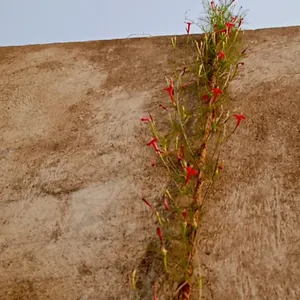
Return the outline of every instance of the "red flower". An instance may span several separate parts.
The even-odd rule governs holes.
[[[215,103],[217,96],[223,94],[223,92],[217,87],[212,89],[213,94],[213,98],[212,103]]]
[[[231,28],[235,26],[235,24],[231,22],[229,22],[225,23],[225,24],[227,28],[227,33],[230,34],[231,30]]]
[[[186,22],[184,23],[188,25],[186,29],[187,34],[189,35],[190,33],[191,24],[193,23],[190,22]]]
[[[174,90],[172,82],[169,86],[169,87],[163,89],[166,91],[167,91],[173,103],[174,104],[175,104],[174,95]]]
[[[168,110],[163,104],[159,104],[159,108],[160,107],[166,111],[168,111]]]
[[[225,33],[230,34],[231,30],[231,28],[235,26],[235,24],[231,22],[226,22],[225,24],[226,28],[221,29],[215,32],[218,33]],[[216,28],[215,26],[214,29]]]
[[[142,117],[141,120],[143,122],[151,122],[149,121],[153,122],[153,118],[151,114],[149,114],[149,118],[147,117]]]
[[[220,51],[218,53],[217,59],[220,60],[224,59],[225,57],[225,56],[224,52]]]
[[[148,144],[147,142],[147,146],[153,146],[154,150],[158,153],[164,153],[158,148],[157,143],[158,139],[156,138],[152,139]]]
[[[187,173],[185,183],[185,186],[193,175],[194,176],[198,175],[197,169],[196,171],[192,166],[187,166],[186,169]]]
[[[163,241],[162,232],[159,226],[157,229],[157,234],[162,245]]]
[[[210,101],[210,97],[207,95],[203,95],[201,98],[201,100],[205,103],[209,103]]]
[[[170,210],[169,209],[168,201],[165,197],[164,202],[164,206],[166,210]]]
[[[214,1],[211,1],[211,7],[214,11],[216,9],[216,5],[215,5]]]
[[[141,120],[143,122],[150,122],[150,119],[147,117],[142,117]]]
[[[185,222],[187,222],[187,212],[185,208],[182,212],[182,214],[184,218]]]
[[[246,117],[241,113],[239,114],[235,114],[233,115],[237,120],[236,128],[240,125],[241,121],[246,119]]]

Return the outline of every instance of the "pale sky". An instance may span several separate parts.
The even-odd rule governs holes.
[[[102,40],[122,38],[126,38],[131,35],[135,36],[153,36],[185,34],[185,16],[195,21],[202,14],[202,0],[196,0],[89,0],[1,0],[0,15],[0,46],[49,43],[73,41]],[[237,7],[242,6],[248,12],[244,29],[253,29],[271,27],[282,27],[294,25],[300,25],[300,0],[236,0]],[[198,33],[199,29],[192,27],[191,33]]]

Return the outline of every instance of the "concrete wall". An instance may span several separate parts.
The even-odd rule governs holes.
[[[0,299],[96,299],[130,299],[130,274],[133,268],[139,265],[149,241],[156,233],[147,208],[141,201],[142,196],[153,202],[158,201],[163,183],[157,170],[151,167],[151,151],[144,146],[151,134],[138,120],[150,110],[159,117],[157,103],[169,101],[162,89],[166,86],[164,76],[172,73],[172,67],[168,64],[171,48],[169,37],[0,48],[0,169]],[[249,47],[249,55],[239,76],[232,85],[232,110],[246,114],[247,120],[224,149],[225,169],[216,191],[207,204],[203,220],[199,253],[201,272],[205,276],[204,299],[300,299],[300,265],[299,252],[300,244],[299,207],[300,87],[300,28],[291,28],[250,31],[245,33],[245,46]],[[143,297],[150,300],[150,292]]]

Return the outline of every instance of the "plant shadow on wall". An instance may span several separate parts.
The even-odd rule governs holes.
[[[241,26],[245,15],[240,10],[236,12],[234,0],[204,3],[206,17],[198,23],[186,22],[186,35],[184,39],[175,37],[171,39],[172,47],[170,62],[174,70],[173,75],[166,79],[167,85],[163,92],[166,93],[166,103],[158,103],[159,115],[165,117],[157,118],[152,114],[142,117],[140,121],[150,125],[152,133],[146,146],[154,153],[149,167],[154,167],[161,171],[163,169],[169,182],[162,194],[161,199],[152,200],[141,198],[156,224],[156,239],[150,243],[142,260],[132,273],[131,282],[135,299],[177,299],[184,300],[196,297],[200,299],[208,279],[201,277],[201,263],[197,254],[198,229],[201,224],[201,213],[205,202],[224,166],[221,155],[221,149],[224,142],[232,136],[246,118],[241,112],[228,112],[228,86],[238,73],[240,66],[243,65],[242,58],[246,56],[245,51],[241,47]],[[194,25],[198,25],[204,33],[200,36],[193,36],[189,33]]]

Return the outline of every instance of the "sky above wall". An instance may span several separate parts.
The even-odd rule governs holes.
[[[194,21],[203,14],[202,0],[81,0],[2,0],[0,14],[0,46],[14,45],[35,44],[74,41],[101,40],[143,36],[152,36],[185,34],[185,17]],[[244,29],[252,29],[272,27],[282,27],[296,25],[300,25],[299,11],[300,7],[300,0],[288,0],[284,1],[274,0],[236,0],[237,7],[242,6],[244,10],[248,10]],[[196,33],[200,30],[194,26],[190,33]]]

